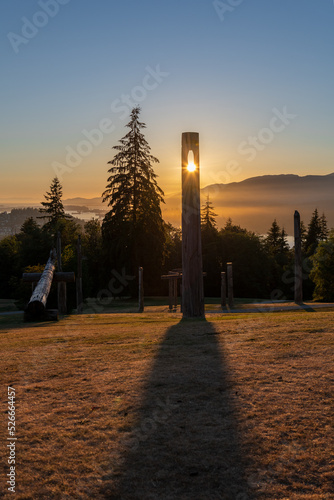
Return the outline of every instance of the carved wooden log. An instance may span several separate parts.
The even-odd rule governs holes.
[[[55,250],[50,252],[50,256],[40,279],[31,297],[26,309],[27,314],[33,317],[38,317],[42,316],[45,311],[46,304],[47,300],[50,290],[52,282],[55,269],[56,258],[56,254]]]
[[[204,295],[202,265],[201,230],[200,225],[200,185],[199,176],[200,172],[199,157],[199,134],[192,132],[182,133],[182,310],[184,318],[200,317],[204,317]],[[191,150],[193,154],[193,165],[189,168],[189,154]]]

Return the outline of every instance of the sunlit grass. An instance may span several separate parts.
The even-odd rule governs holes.
[[[133,489],[133,498],[164,498],[165,490],[173,477],[181,486],[201,479],[194,468],[192,453],[199,456],[210,451],[210,447],[222,432],[220,427],[225,425],[226,401],[230,401],[233,411],[228,418],[238,430],[239,447],[243,457],[248,497],[264,500],[271,498],[308,499],[331,498],[333,469],[329,436],[331,432],[334,328],[334,311],[266,313],[208,315],[207,321],[180,322],[180,314],[158,313],[67,316],[59,322],[24,324],[19,316],[0,317],[0,338],[2,354],[0,364],[1,386],[13,385],[16,389],[17,403],[17,467],[19,478],[16,498],[122,498],[121,486],[123,478],[134,477],[128,483]],[[128,444],[140,423],[141,407],[146,404],[148,386],[151,395],[158,398],[167,393],[176,406],[168,416],[168,423],[155,438],[154,449],[162,449],[166,457],[176,451],[164,447],[163,435],[179,432],[179,446],[186,450],[189,446],[189,473],[183,469],[165,470],[159,459],[146,462],[145,454],[129,470],[125,465],[129,452]],[[206,365],[210,352],[221,357],[228,384],[221,388],[223,399],[214,384],[203,393],[198,391],[196,373],[199,369],[204,378],[210,367]],[[218,465],[203,472],[207,480],[203,490],[207,498],[216,498],[216,479],[225,477]],[[201,418],[176,402],[190,399],[195,404],[198,396],[208,405]],[[171,383],[175,359],[184,371],[184,380],[179,379],[180,387]],[[187,422],[186,431],[172,426],[176,417]],[[196,442],[205,435],[208,450],[196,449]],[[151,380],[153,370],[158,356],[162,359],[158,375]],[[153,441],[149,438],[141,444],[148,455]],[[232,467],[228,472],[230,485],[238,481]],[[7,419],[1,418],[1,435],[6,436]],[[177,327],[177,333],[166,338],[171,327]],[[136,468],[145,481],[136,482]],[[210,419],[221,413],[221,419],[214,424]],[[5,417],[6,404],[4,395],[2,413]],[[181,497],[169,491],[169,499]],[[215,413],[210,410],[212,403],[217,408]],[[194,437],[189,443],[188,432]]]

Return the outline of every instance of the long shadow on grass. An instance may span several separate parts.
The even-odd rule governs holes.
[[[127,452],[118,483],[112,487],[108,480],[103,486],[101,492],[106,498],[128,500],[165,499],[206,499],[247,500],[251,498],[244,477],[244,471],[246,460],[241,453],[234,406],[235,394],[224,353],[219,349],[214,326],[206,321],[182,321],[169,329],[161,345],[146,386],[142,406],[139,412],[137,424],[133,429],[132,438],[127,444]]]

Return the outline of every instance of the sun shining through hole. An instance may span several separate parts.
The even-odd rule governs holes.
[[[190,150],[188,154],[188,161],[187,170],[190,172],[194,172],[196,170],[196,166],[194,162],[194,155],[192,150]]]

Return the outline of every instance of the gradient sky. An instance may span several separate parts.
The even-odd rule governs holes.
[[[1,170],[0,203],[8,201],[41,201],[55,174],[55,161],[67,168],[61,176],[64,197],[98,197],[106,187],[108,163],[113,156],[112,148],[125,133],[129,105],[120,109],[120,101],[130,95],[130,101],[142,107],[141,119],[148,125],[145,134],[154,155],[161,161],[156,167],[159,185],[167,195],[180,191],[180,155],[181,133],[185,131],[200,132],[201,185],[239,181],[256,175],[290,173],[302,175],[333,173],[334,87],[334,0],[223,0],[219,3],[208,0],[123,0],[0,0],[0,23],[2,74],[0,83],[2,102],[0,123],[1,143]],[[105,132],[94,136],[96,145],[83,145],[83,129],[89,132],[103,124]],[[78,149],[87,147],[76,160],[77,165],[65,163],[67,148]],[[158,70],[163,74],[154,78],[151,73]],[[283,121],[275,117],[284,113]]]

